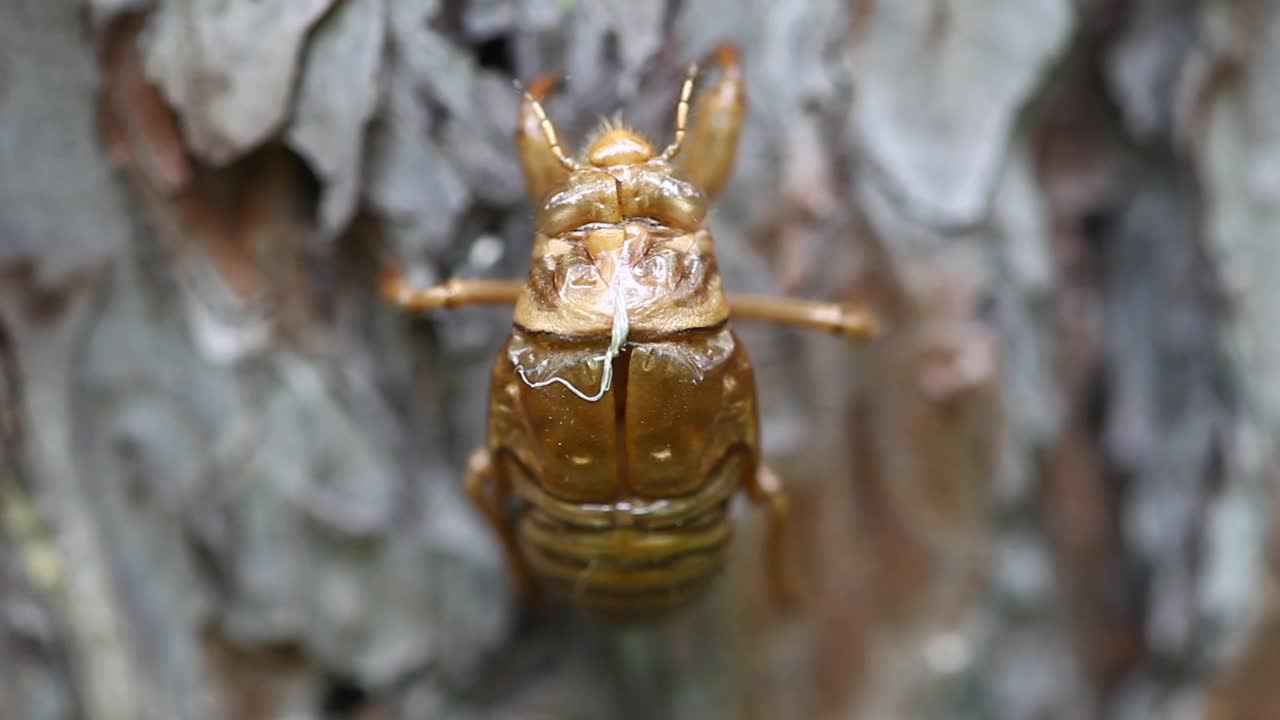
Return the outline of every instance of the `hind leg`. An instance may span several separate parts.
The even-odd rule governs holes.
[[[762,506],[766,513],[765,544],[763,555],[772,598],[775,604],[784,607],[792,605],[796,598],[795,588],[786,562],[785,551],[787,528],[789,517],[789,499],[779,478],[771,468],[761,463],[747,482],[745,488],[749,498],[756,506]]]
[[[501,509],[509,494],[509,489],[494,471],[492,460],[488,451],[482,448],[473,453],[468,462],[464,483],[467,494],[475,506],[485,517],[498,539],[514,584],[529,604],[536,603],[539,594],[537,585],[519,552],[513,528],[504,516]]]

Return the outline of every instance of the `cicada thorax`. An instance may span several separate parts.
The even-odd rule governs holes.
[[[607,157],[639,162],[578,168],[547,194],[541,210],[527,285],[516,305],[513,331],[494,368],[490,422],[491,451],[521,504],[516,527],[521,552],[533,573],[551,590],[568,596],[577,605],[613,618],[646,617],[686,603],[705,587],[723,565],[730,532],[726,505],[746,474],[755,471],[757,427],[754,386],[749,358],[727,322],[729,312],[708,230],[703,227],[707,203],[698,188],[676,176],[666,160],[649,158],[647,148],[615,149]]]
[[[575,337],[609,337],[618,321],[626,321],[628,340],[659,337],[692,329],[721,325],[727,320],[729,312],[709,232],[703,229],[686,232],[642,221],[631,221],[615,225],[597,224],[555,236],[539,235],[535,240],[526,288],[517,301],[514,318],[516,325],[526,330]]]

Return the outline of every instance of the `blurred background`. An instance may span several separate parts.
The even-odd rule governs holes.
[[[1263,719],[1280,717],[1280,646],[1273,530],[1280,399],[1280,141],[1280,2],[1270,0],[107,0],[0,0],[0,718],[7,720],[511,719]],[[758,514],[740,506],[732,566],[705,603],[659,626],[621,629],[591,624],[566,609],[524,610],[512,593],[493,539],[461,493],[465,456],[482,442],[489,367],[511,321],[505,308],[468,308],[414,319],[379,302],[374,284],[381,257],[400,259],[416,281],[524,275],[533,225],[511,139],[518,96],[511,83],[550,70],[566,78],[546,107],[571,146],[614,110],[665,143],[684,67],[725,39],[742,47],[751,105],[734,175],[710,220],[731,289],[870,303],[889,328],[876,342],[856,346],[818,333],[753,325],[740,328],[759,373],[766,455],[792,491],[797,524],[787,553],[804,589],[800,607],[782,614],[765,602]]]

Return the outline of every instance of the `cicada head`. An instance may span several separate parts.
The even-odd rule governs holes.
[[[623,125],[618,119],[605,121],[598,132],[590,141],[584,154],[585,161],[593,167],[603,168],[645,163],[654,157],[654,151],[650,143],[639,133]]]

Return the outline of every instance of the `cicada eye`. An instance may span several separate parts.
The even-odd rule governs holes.
[[[649,217],[673,228],[686,231],[694,231],[701,227],[707,211],[707,202],[705,197],[695,185],[672,175],[670,169],[664,165],[641,168],[630,177],[630,192],[623,193],[622,214],[627,217]]]
[[[549,236],[557,236],[593,223],[617,223],[623,220],[618,201],[617,183],[611,175],[595,170],[575,173],[571,175],[565,188],[551,195],[539,210],[536,222],[540,232]]]

